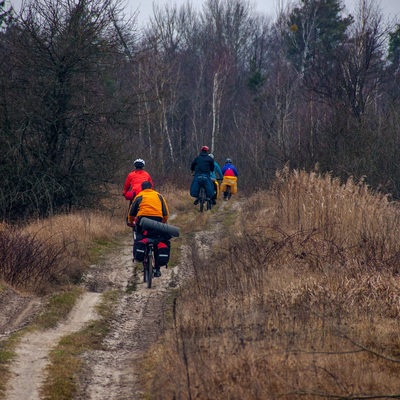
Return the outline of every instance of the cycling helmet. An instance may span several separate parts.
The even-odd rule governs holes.
[[[214,159],[214,155],[210,153],[209,156]]]
[[[209,147],[207,146],[202,146],[200,150],[200,151],[204,151],[208,153],[209,151]]]
[[[227,158],[226,161],[226,163],[232,163],[232,160],[229,158]]]
[[[136,159],[134,162],[134,166],[137,168],[143,168],[145,165],[145,161],[142,159]]]

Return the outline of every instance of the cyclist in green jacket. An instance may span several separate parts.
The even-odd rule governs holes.
[[[217,179],[223,180],[223,174],[219,165],[215,160],[213,153],[208,155],[214,160],[214,171],[210,171],[210,177],[214,185],[215,193],[213,197],[212,196],[212,201],[215,206],[216,202],[217,197],[218,199],[219,193],[219,187]]]

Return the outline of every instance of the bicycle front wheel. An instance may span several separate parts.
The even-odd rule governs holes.
[[[143,265],[143,282],[147,282],[147,278],[148,272],[147,274],[148,266],[147,256],[146,255],[142,263]]]

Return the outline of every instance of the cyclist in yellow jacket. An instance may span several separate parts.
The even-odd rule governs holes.
[[[158,237],[159,232],[148,229],[144,232],[140,225],[140,218],[145,217],[159,222],[166,223],[169,216],[169,209],[164,197],[152,188],[152,184],[148,181],[144,181],[141,186],[143,190],[137,194],[131,206],[128,216],[128,225],[135,228],[134,253],[135,254],[136,243],[144,237]],[[155,272],[155,276],[160,276],[159,266]]]

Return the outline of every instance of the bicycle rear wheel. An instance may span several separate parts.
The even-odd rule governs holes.
[[[199,198],[200,212],[203,212],[205,203],[206,203],[206,192],[204,187],[201,187],[199,193]]]
[[[231,186],[227,186],[227,190],[226,188],[227,192],[227,195],[228,201],[231,197]]]

